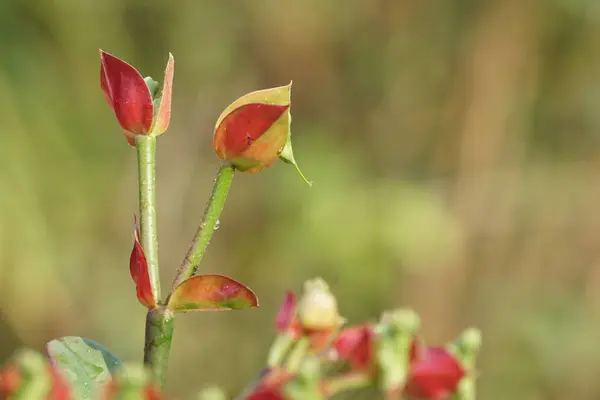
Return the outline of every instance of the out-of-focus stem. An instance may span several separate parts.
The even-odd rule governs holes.
[[[361,372],[352,372],[347,374],[330,378],[324,382],[324,389],[327,396],[332,396],[338,393],[349,390],[364,388],[371,385],[371,379],[368,374]]]

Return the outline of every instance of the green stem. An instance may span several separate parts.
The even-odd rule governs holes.
[[[207,204],[202,221],[180,267],[178,268],[175,279],[173,283],[172,291],[180,284],[187,279],[194,275],[201,260],[210,241],[222,211],[231,185],[235,170],[234,166],[227,164],[223,164],[220,168],[214,183],[212,192]]]
[[[158,258],[158,244],[156,226],[156,182],[155,178],[156,152],[156,137],[140,135],[136,137],[135,141],[137,153],[139,188],[140,233],[142,246],[148,263],[148,271],[153,294],[158,303],[160,300],[160,284]]]
[[[165,382],[174,328],[174,314],[163,306],[159,307],[148,311],[146,319],[146,325],[144,355],[144,364],[148,365],[152,372],[155,380],[162,388]]]
[[[336,377],[332,377],[324,382],[325,391],[328,396],[332,396],[338,393],[345,391],[356,389],[364,388],[370,386],[372,382],[371,378],[368,374],[361,372],[354,372]]]
[[[306,336],[300,339],[290,351],[286,363],[286,369],[291,372],[297,372],[300,368],[304,359],[308,352],[310,348],[310,341]]]

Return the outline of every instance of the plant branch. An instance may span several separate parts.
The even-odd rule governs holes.
[[[141,242],[148,264],[148,271],[153,294],[158,303],[160,300],[160,281],[158,259],[158,243],[156,225],[156,182],[155,178],[156,152],[156,138],[150,136],[138,135],[135,141],[137,153],[139,194],[140,230]]]
[[[162,388],[166,378],[169,358],[174,328],[174,314],[163,306],[148,311],[146,319],[145,341],[144,352],[144,364],[148,365],[153,374],[155,380]]]
[[[233,166],[229,164],[224,164],[220,168],[214,183],[213,189],[204,212],[202,221],[189,248],[181,265],[178,269],[173,284],[171,292],[180,284],[195,273],[209,243],[211,239],[225,203],[231,185],[235,170]]]

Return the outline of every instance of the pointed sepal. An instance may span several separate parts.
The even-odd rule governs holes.
[[[133,66],[109,53],[100,50],[101,64],[101,87],[108,104],[113,110],[121,127],[128,139],[137,135],[148,133],[153,123],[153,105],[151,93],[143,77]]]
[[[136,289],[137,297],[140,303],[149,309],[157,308],[157,302],[153,294],[149,274],[147,260],[142,246],[139,239],[139,228],[137,224],[137,221],[134,216],[134,243],[130,258],[130,273],[133,280],[136,285]]]
[[[171,116],[171,110],[172,90],[174,75],[174,60],[173,56],[170,52],[166,68],[164,73],[163,86],[160,95],[153,96],[155,113],[153,126],[151,130],[151,136],[157,136],[163,134],[168,128]]]

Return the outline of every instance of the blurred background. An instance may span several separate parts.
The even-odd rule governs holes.
[[[423,316],[422,333],[429,343],[444,343],[472,324],[484,330],[484,345],[480,360],[480,399],[599,399],[600,395],[600,83],[600,3],[594,0],[312,0],[294,1],[0,0],[0,314],[0,362],[22,345],[42,350],[46,341],[62,335],[80,335],[102,342],[126,361],[141,361],[145,312],[137,302],[127,265],[132,243],[132,215],[137,209],[135,153],[125,140],[99,88],[99,47],[123,58],[160,82],[169,50],[176,59],[172,123],[169,132],[160,138],[158,153],[158,219],[163,285],[166,291],[199,222],[219,163],[212,150],[212,132],[216,118],[231,101],[249,91],[293,82],[293,134],[296,159],[314,186],[310,190],[289,165],[278,163],[261,174],[236,176],[221,222],[200,270],[227,274],[250,285],[260,296],[261,309],[242,312],[191,314],[178,318],[170,370],[169,393],[178,396],[215,383],[235,394],[263,365],[273,335],[273,318],[286,289],[300,290],[304,280],[320,275],[330,283],[349,322],[377,319],[381,310],[410,305]]]

